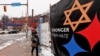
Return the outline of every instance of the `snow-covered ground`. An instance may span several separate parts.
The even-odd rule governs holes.
[[[8,34],[0,35],[0,50],[1,50],[9,46],[10,44],[11,46],[14,42],[18,41],[21,41],[26,39],[25,35],[27,34],[25,33],[21,33],[23,32],[16,34]]]

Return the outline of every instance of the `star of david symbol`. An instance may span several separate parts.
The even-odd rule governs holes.
[[[88,17],[87,12],[91,6],[93,2],[93,1],[85,4],[83,5],[80,4],[78,0],[75,0],[75,1],[71,9],[69,10],[64,11],[65,17],[66,15],[66,20],[65,20],[63,25],[70,25],[73,31],[75,31],[78,26],[80,23],[84,23],[91,22],[90,18]],[[69,19],[71,19],[70,16],[73,11],[75,11],[76,10],[80,10],[80,11],[82,14],[78,20],[79,21],[75,21],[73,22]],[[85,9],[84,10],[84,8],[85,8]]]

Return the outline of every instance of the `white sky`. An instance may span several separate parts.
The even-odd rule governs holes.
[[[41,14],[44,12],[48,11],[49,9],[50,4],[54,4],[58,2],[60,0],[29,0],[29,15],[33,14],[32,13],[32,9],[34,9],[34,15]],[[3,5],[0,5],[0,18],[5,14],[9,16],[10,17],[18,17],[25,16],[26,10],[27,7],[25,6],[17,6],[13,7],[15,6],[6,5],[7,9],[7,12],[4,12]],[[24,4],[28,1],[26,0],[0,0],[0,4],[8,4],[12,3],[19,2],[23,4]]]

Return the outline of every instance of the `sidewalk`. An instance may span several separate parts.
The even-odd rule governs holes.
[[[22,41],[17,41],[11,45],[5,48],[0,51],[0,56],[31,56],[31,44],[30,46],[31,43],[29,38],[27,39],[26,39]],[[37,56],[35,54],[35,50],[34,52],[34,56]]]

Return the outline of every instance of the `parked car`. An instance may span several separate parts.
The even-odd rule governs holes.
[[[9,31],[8,34],[15,34],[20,32],[16,30],[11,30],[13,31]]]
[[[0,31],[0,34],[8,34],[9,31],[5,30],[4,31]]]

